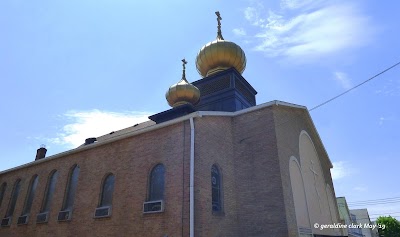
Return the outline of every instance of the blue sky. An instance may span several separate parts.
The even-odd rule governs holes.
[[[203,45],[216,38],[216,10],[221,11],[223,38],[238,43],[246,53],[247,67],[243,75],[258,92],[257,104],[277,99],[306,106],[311,108],[363,81],[400,60],[400,35],[398,27],[400,3],[394,2],[383,4],[376,1],[319,0],[229,1],[222,0],[204,1],[135,1],[103,0],[37,1],[5,0],[0,2],[0,79],[2,90],[0,97],[1,130],[2,134],[0,171],[33,161],[37,148],[44,143],[48,149],[48,155],[56,154],[82,144],[85,138],[102,135],[147,120],[147,116],[169,108],[164,95],[169,86],[181,79],[181,58],[187,58],[187,77],[190,82],[200,79],[194,63],[197,52]],[[336,196],[345,196],[349,202],[400,196],[399,182],[400,124],[400,66],[311,113],[312,117],[335,168],[333,172]],[[393,216],[400,215],[400,202],[389,205],[355,206],[359,208],[368,207],[371,214],[399,212]]]

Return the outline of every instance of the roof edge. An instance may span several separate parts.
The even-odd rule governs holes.
[[[137,130],[124,133],[104,141],[91,144],[90,145],[82,146],[66,151],[35,161],[34,161],[21,165],[2,171],[0,171],[0,175],[14,171],[19,169],[26,168],[32,166],[55,159],[70,155],[87,150],[110,143],[144,133],[159,129],[165,127],[187,120],[191,118],[207,116],[225,116],[234,117],[243,114],[255,111],[272,106],[285,106],[300,109],[306,110],[309,118],[316,133],[330,164],[331,168],[333,167],[329,157],[312,120],[307,107],[277,100],[272,101],[268,102],[241,110],[234,112],[212,111],[197,111],[187,115],[177,118],[158,124],[150,126]]]
[[[69,150],[38,160],[14,167],[0,172],[0,175],[14,171],[19,169],[26,168],[32,166],[55,159],[87,150],[100,146],[130,137],[155,130],[175,124],[184,121],[193,117],[200,117],[199,112],[195,112],[190,114],[162,123],[142,128],[138,130],[127,132],[123,134],[117,135],[114,137],[104,141],[82,146]]]

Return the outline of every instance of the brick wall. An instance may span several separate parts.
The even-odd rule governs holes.
[[[8,172],[0,175],[0,184],[7,181],[7,189],[0,210],[0,217],[4,218],[13,186],[17,177],[22,179],[20,194],[10,227],[0,227],[0,237],[13,236],[129,236],[189,236],[189,189],[190,125],[188,120],[179,123],[111,143],[94,145],[93,149],[89,149],[54,159],[49,158],[44,162]],[[301,130],[307,130],[318,148],[318,156],[324,156],[320,143],[304,111],[283,106],[270,106],[233,117],[223,116],[202,116],[194,119],[195,129],[195,237],[224,236],[236,237],[249,236],[297,236],[297,232],[293,201],[290,184],[288,162],[291,154],[298,154],[299,135]],[[148,194],[148,176],[152,168],[159,163],[165,164],[165,212],[156,214],[142,214],[142,208]],[[81,166],[71,222],[57,222],[57,216],[62,204],[69,171],[74,164]],[[113,199],[112,214],[110,218],[94,219],[93,214],[98,204],[102,179],[110,172],[115,175],[115,185]],[[49,223],[36,224],[36,218],[41,206],[49,174],[55,169],[59,171],[56,190],[51,207]],[[17,226],[16,221],[22,210],[30,179],[34,174],[38,174],[39,181],[31,212],[31,217],[28,224]],[[219,213],[212,213],[211,182],[211,167],[215,164],[219,167],[222,178],[222,189],[223,211]],[[331,182],[329,168],[326,161],[321,161],[327,180]]]
[[[182,224],[188,224],[188,219],[182,216],[188,216],[188,201],[189,195],[188,182],[183,183],[183,175],[188,180],[188,168],[189,150],[184,148],[189,146],[189,138],[190,132],[188,122],[177,124],[129,138],[100,146],[77,153],[54,159],[50,159],[45,162],[9,172],[0,175],[0,183],[7,182],[7,189],[0,210],[0,217],[4,218],[14,183],[17,178],[22,178],[20,193],[10,227],[0,227],[0,236],[39,236],[180,236],[187,236],[189,229]],[[142,214],[143,203],[146,199],[148,186],[148,174],[157,163],[164,163],[166,172],[165,179],[165,212],[158,214]],[[57,216],[62,204],[70,167],[76,163],[81,166],[71,222],[57,222]],[[97,219],[92,218],[98,204],[102,181],[105,174],[112,172],[115,176],[115,185],[111,218]],[[55,169],[59,171],[56,189],[52,204],[48,223],[42,224],[36,224],[36,216],[40,211],[49,173]],[[38,174],[39,182],[31,211],[30,221],[27,225],[16,225],[17,219],[21,214],[30,180],[34,174]]]
[[[301,164],[299,152],[299,138],[301,131],[305,131],[310,135],[312,142],[313,140],[322,167],[325,183],[329,184],[334,194],[332,179],[331,177],[329,160],[317,133],[313,126],[306,110],[282,106],[274,106],[274,112],[275,126],[277,139],[279,159],[280,161],[280,171],[282,179],[282,184],[285,203],[285,209],[288,226],[289,236],[297,236],[298,232],[297,228],[296,217],[294,210],[293,196],[289,171],[289,160],[292,155],[296,157]],[[335,206],[335,210],[337,211],[337,206]]]

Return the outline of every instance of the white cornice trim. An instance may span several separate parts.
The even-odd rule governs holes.
[[[158,124],[157,124],[133,131],[131,131],[121,134],[116,135],[109,139],[91,144],[79,147],[63,152],[54,155],[35,161],[30,162],[16,167],[5,170],[0,172],[0,175],[20,169],[25,168],[46,162],[55,159],[70,155],[87,150],[113,142],[134,136],[166,127],[192,118],[206,116],[227,116],[232,117],[251,112],[263,109],[274,105],[279,106],[285,106],[300,109],[306,110],[311,121],[314,129],[316,131],[315,125],[314,125],[306,107],[281,101],[275,100],[234,112],[210,111],[197,111],[187,115],[171,120]],[[329,158],[323,145],[322,146],[324,151],[327,156],[330,163],[332,165]],[[319,139],[320,139],[318,132],[316,132]]]

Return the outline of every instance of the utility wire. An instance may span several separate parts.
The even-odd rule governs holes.
[[[372,219],[378,219],[378,217],[371,217],[369,218],[357,218],[357,221],[362,220],[371,220],[372,222]],[[397,219],[399,216],[395,217],[397,216],[390,216]]]
[[[357,201],[350,201],[346,203],[359,203],[370,202],[381,201],[385,201],[391,199],[389,200],[394,199],[400,199],[400,197],[392,197],[388,198],[374,199],[367,200]]]
[[[361,203],[348,203],[348,205],[366,205],[370,204],[383,203],[399,202],[400,202],[400,199],[396,200],[392,200],[380,201],[373,202]]]
[[[389,200],[386,200],[376,201],[360,202],[348,203],[348,205],[361,205],[376,204],[380,204],[391,203],[400,202],[400,199],[393,199]]]
[[[326,104],[342,96],[351,91],[372,80],[386,72],[392,69],[400,64],[400,62],[397,62],[397,63],[389,67],[375,75],[361,83],[353,87],[334,97],[308,110],[310,112],[325,105]],[[297,119],[297,117],[293,117],[293,118],[286,119],[286,120],[276,125],[276,127],[282,126],[283,125],[296,119]],[[123,135],[122,133],[121,135]]]
[[[389,212],[387,213],[373,214],[369,214],[372,215],[380,215],[389,214],[393,214],[400,213],[400,212]]]
[[[400,202],[400,199],[396,199],[398,200],[394,200],[378,201],[373,202],[357,203],[348,203],[348,205],[366,205],[371,204],[384,203],[399,202]]]
[[[364,206],[377,205],[385,205],[389,204],[400,203],[400,199],[399,201],[388,202],[376,203],[360,204],[349,204],[349,206],[356,207]]]
[[[344,95],[353,90],[370,81],[376,78],[386,72],[390,70],[399,65],[400,65],[400,62],[397,62],[397,63],[389,67],[375,75],[359,84],[351,88],[336,96],[314,107],[308,110],[311,111],[312,111],[334,100]]]

